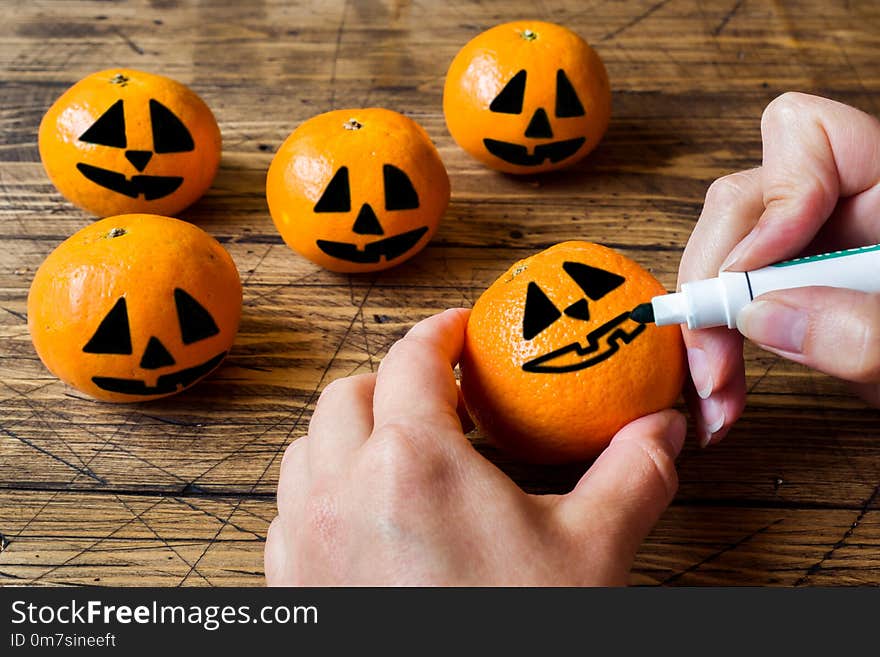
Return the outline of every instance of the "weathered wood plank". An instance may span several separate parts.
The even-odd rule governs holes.
[[[0,580],[12,584],[38,583],[49,585],[260,585],[262,581],[262,549],[266,529],[275,512],[273,500],[218,497],[30,492],[0,491],[0,526],[4,527],[6,548],[0,556]],[[639,553],[631,581],[636,584],[707,585],[760,583],[769,585],[880,584],[880,571],[871,555],[880,545],[880,511],[867,512],[827,509],[755,508],[675,505],[668,510]]]

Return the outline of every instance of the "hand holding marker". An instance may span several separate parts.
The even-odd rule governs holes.
[[[758,296],[771,291],[814,286],[822,286],[848,289],[871,293],[880,292],[880,244],[801,258],[783,262],[749,272],[722,271],[717,278],[683,283],[681,292],[654,297],[651,302],[639,305],[632,311],[631,318],[642,323],[653,322],[660,326],[686,323],[689,329],[707,328],[725,325],[729,328],[737,328],[737,319],[742,309]]]

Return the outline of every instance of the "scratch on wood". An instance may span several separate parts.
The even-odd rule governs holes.
[[[172,418],[168,418],[146,414],[142,414],[144,418],[155,420],[159,422],[171,425],[189,427],[202,427],[204,423],[198,422],[188,422]]]
[[[6,572],[0,571],[0,577],[11,579],[20,580],[26,579],[25,578],[15,575]]]
[[[778,518],[772,522],[747,535],[717,551],[711,554],[681,571],[674,574],[663,581],[662,584],[669,584],[698,569],[702,566],[739,547],[781,522],[784,518]]]
[[[118,28],[114,26],[113,32],[123,40],[136,54],[140,55],[144,55],[144,50],[139,46],[129,37],[125,34]]]
[[[143,515],[149,512],[167,498],[163,498],[152,504],[135,517],[123,523],[107,535],[98,539],[91,544],[71,556],[61,563],[55,565],[29,581],[28,584],[32,585],[41,580],[49,574],[68,565],[74,560],[85,554],[101,543],[111,538],[117,533],[137,520]]]
[[[26,316],[22,314],[12,310],[6,307],[3,307],[3,311],[4,310],[15,317],[24,322],[27,322],[27,318]]]
[[[348,11],[348,0],[346,0],[343,6],[341,19],[336,34],[335,48],[331,68],[331,72],[329,81],[330,91],[330,101],[328,110],[335,110],[337,68],[339,56],[341,48],[341,42]]]
[[[175,501],[195,511],[201,512],[207,516],[233,528],[240,532],[254,536],[259,541],[265,541],[265,537],[257,533],[233,523],[228,519],[225,520],[216,514],[210,512],[190,502],[183,498],[173,497]],[[238,499],[239,505],[242,500]]]
[[[0,533],[0,553],[4,552],[11,542],[4,534]]]
[[[771,362],[762,374],[758,378],[748,389],[747,394],[751,394],[766,377],[779,361],[778,358],[771,361]]]
[[[600,38],[599,41],[606,41],[612,39],[650,16],[667,4],[671,0],[661,0],[661,1],[652,6],[647,10],[634,18],[624,25]]]
[[[821,570],[822,566],[830,559],[837,550],[845,546],[848,540],[855,531],[868,511],[880,495],[880,484],[878,484],[863,505],[857,516],[838,541],[823,555],[821,559],[809,567],[805,573],[795,582],[794,586],[801,586],[807,583],[811,577]]]
[[[149,531],[169,550],[187,566],[192,566],[175,548],[170,545],[168,541],[157,532],[155,530],[143,517],[138,515],[120,496],[114,494],[114,498],[135,518]],[[196,569],[195,572],[210,585],[210,580],[202,573]]]
[[[18,435],[4,427],[0,427],[1,431],[10,437],[19,441],[31,448],[50,457],[51,458],[63,464],[78,473],[86,476],[104,485],[107,484],[106,480],[98,476],[87,467],[80,467],[74,464],[25,438]]]
[[[731,19],[745,2],[745,0],[737,0],[733,6],[724,16],[718,25],[713,29],[712,34],[714,36],[719,36],[720,34]]]

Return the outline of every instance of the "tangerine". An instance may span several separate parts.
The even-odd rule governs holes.
[[[658,281],[640,265],[609,248],[592,243],[573,241],[559,244],[514,264],[479,297],[469,318],[461,361],[461,387],[466,406],[477,426],[493,442],[525,461],[555,463],[592,458],[604,449],[618,430],[634,419],[673,405],[682,389],[685,373],[684,347],[679,327],[638,323],[629,314],[638,305],[665,291]]]
[[[507,173],[526,174],[553,170],[572,165],[590,152],[599,142],[607,129],[611,112],[611,92],[606,70],[600,57],[580,36],[560,25],[538,21],[517,21],[496,26],[476,36],[459,51],[449,67],[444,85],[443,108],[449,132],[462,148],[487,166]]]
[[[299,126],[278,149],[267,174],[267,198],[272,218],[279,232],[290,247],[313,262],[332,271],[349,273],[377,271],[399,264],[419,252],[435,233],[450,199],[449,177],[438,153],[424,129],[411,119],[396,112],[380,108],[331,111],[311,118]]]
[[[237,331],[242,307],[242,288],[234,261],[218,242],[203,230],[185,221],[155,215],[131,214],[104,218],[80,230],[59,245],[40,266],[30,287],[27,304],[28,324],[35,350],[48,369],[66,383],[97,399],[115,402],[141,401],[171,395],[194,384],[217,367],[229,351]]]
[[[87,76],[68,89],[51,107],[42,119],[39,130],[39,151],[46,172],[57,189],[74,204],[98,216],[140,213],[174,215],[197,200],[210,187],[219,165],[221,154],[221,134],[213,114],[204,101],[185,85],[161,75],[121,68],[102,71]]]

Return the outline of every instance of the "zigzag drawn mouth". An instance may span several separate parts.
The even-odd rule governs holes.
[[[586,338],[586,346],[582,346],[579,342],[575,342],[533,359],[523,364],[522,369],[527,372],[536,373],[563,373],[581,370],[595,365],[607,359],[619,351],[621,343],[629,344],[646,329],[646,325],[631,319],[630,312],[626,311],[589,333]],[[629,331],[619,327],[629,319],[637,325]],[[601,338],[606,338],[606,348],[602,350]]]

